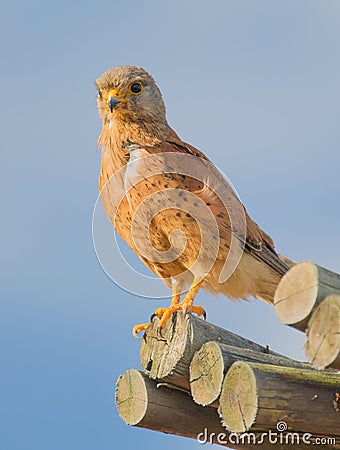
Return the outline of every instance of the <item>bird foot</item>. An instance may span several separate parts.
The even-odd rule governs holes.
[[[150,323],[142,323],[144,324],[135,325],[132,330],[132,333],[135,338],[139,338],[138,334],[142,331],[146,330]]]
[[[176,304],[173,304],[166,308],[157,308],[150,318],[150,322],[151,322],[156,315],[160,320],[158,327],[160,330],[164,329],[169,318],[171,318],[173,314],[177,311],[183,311],[184,314],[194,313],[198,316],[203,316],[204,320],[206,320],[206,312],[202,306],[189,305],[184,302]],[[139,338],[138,334],[142,331],[145,331],[150,324],[150,323],[142,323],[144,324],[135,325],[133,328],[132,333],[134,337]]]
[[[160,329],[164,329],[168,320],[175,312],[179,311],[183,311],[183,314],[194,313],[198,316],[203,316],[204,320],[206,320],[206,312],[202,306],[189,305],[184,302],[170,305],[168,308],[160,308],[155,311],[150,320],[155,316],[159,317],[160,319],[158,326]]]

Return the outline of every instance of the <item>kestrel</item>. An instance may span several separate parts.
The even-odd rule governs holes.
[[[236,194],[218,170],[202,152],[180,139],[167,123],[165,108],[161,93],[154,80],[142,67],[122,66],[109,69],[96,81],[98,110],[103,126],[98,142],[102,149],[102,157],[99,181],[99,189],[104,210],[119,234],[136,253],[151,271],[161,278],[172,291],[171,305],[167,308],[159,308],[154,312],[160,319],[160,326],[163,327],[174,312],[179,310],[205,316],[204,308],[193,304],[197,292],[202,288],[216,294],[221,293],[232,299],[246,299],[250,295],[271,302],[278,282],[289,268],[276,253],[272,239],[250,218]],[[134,327],[134,334],[147,328],[148,322]],[[181,294],[187,293],[181,302]]]

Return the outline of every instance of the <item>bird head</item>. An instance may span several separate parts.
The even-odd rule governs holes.
[[[152,77],[142,67],[128,66],[122,66],[109,69],[102,76],[96,80],[96,84],[98,91],[97,101],[99,114],[104,124],[113,120],[124,120],[146,122],[162,122],[166,123],[165,114],[165,108],[161,93]]]

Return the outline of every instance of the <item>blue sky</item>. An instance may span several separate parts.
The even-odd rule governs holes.
[[[247,0],[179,1],[129,1],[65,2],[3,0],[0,5],[1,65],[1,129],[0,176],[2,204],[1,229],[0,340],[0,449],[5,450],[105,450],[137,446],[150,449],[197,449],[200,445],[193,441],[129,427],[120,420],[113,403],[115,382],[119,374],[132,367],[139,367],[139,343],[131,335],[131,325],[144,321],[157,306],[167,302],[138,298],[119,289],[106,277],[97,261],[92,243],[91,218],[96,199],[100,154],[96,152],[96,141],[101,127],[96,109],[94,80],[110,66],[127,64],[143,66],[153,74],[164,95],[170,123],[182,138],[203,150],[230,178],[251,215],[275,240],[278,251],[296,260],[310,259],[335,271],[340,271],[339,252],[340,97],[339,82],[340,3],[336,0],[318,1],[311,0],[259,1]],[[223,298],[216,299],[203,292],[199,294],[199,301],[207,310],[210,321],[293,357],[303,359],[303,335],[279,323],[270,307],[260,302],[232,303]]]

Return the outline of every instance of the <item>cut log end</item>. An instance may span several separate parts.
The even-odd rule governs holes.
[[[250,429],[255,420],[258,406],[257,405],[256,380],[253,371],[246,363],[240,362],[236,362],[228,371],[223,383],[220,399],[219,413],[227,429],[237,433],[245,432]]]
[[[313,312],[326,296],[331,295],[340,295],[340,275],[322,267],[310,261],[304,261],[292,267],[284,276],[281,280],[276,290],[274,297],[275,312],[279,319],[284,323],[302,331],[306,330],[308,323]]]
[[[189,318],[181,313],[173,315],[171,320],[168,320],[165,330],[158,330],[159,320],[156,316],[146,331],[146,332],[141,344],[140,353],[141,363],[144,370],[152,379],[163,379],[169,375],[180,360],[186,348],[187,338],[189,326],[188,322]]]
[[[224,372],[224,366],[222,353],[219,344],[215,342],[210,342],[203,345],[200,350],[195,353],[191,362],[189,371],[190,373],[190,379],[191,393],[195,402],[203,406],[210,404],[218,398],[223,380]]]
[[[318,270],[316,265],[309,261],[304,261],[294,266],[283,276],[276,290],[274,298],[275,312],[280,321],[288,325],[299,323],[305,319],[311,312],[316,301],[318,293]]]
[[[116,403],[120,417],[129,425],[135,425],[141,422],[146,412],[148,399],[147,392],[143,378],[140,372],[134,369],[130,369],[120,376],[117,382],[116,391]]]
[[[305,351],[309,361],[315,368],[322,369],[329,367],[340,369],[340,296],[334,295],[330,295],[324,299],[313,313],[308,325],[307,334],[307,341],[305,345]]]

